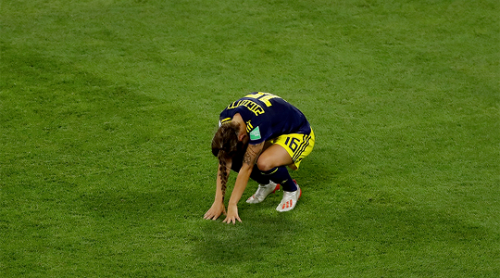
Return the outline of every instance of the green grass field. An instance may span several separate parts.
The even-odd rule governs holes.
[[[0,10],[0,277],[500,277],[500,2],[492,0],[476,1],[429,0],[425,1],[337,0],[241,1],[77,0],[2,0]],[[238,207],[243,223],[229,225],[201,218],[213,202],[217,164],[209,149],[220,111],[231,102],[252,91],[266,91],[285,98],[305,113],[316,132],[316,148],[293,174],[305,192],[294,211],[280,214],[275,210],[282,193],[271,196],[259,205],[250,205],[243,201],[255,191],[256,183],[251,181]],[[236,177],[231,175],[228,191]]]

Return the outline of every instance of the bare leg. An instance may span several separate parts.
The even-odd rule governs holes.
[[[287,166],[293,163],[292,159],[288,153],[282,146],[276,145],[272,145],[266,148],[260,156],[257,162],[258,168],[262,171],[268,171],[276,167]]]

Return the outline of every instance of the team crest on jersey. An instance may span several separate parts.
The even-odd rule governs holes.
[[[256,140],[261,139],[261,135],[260,132],[259,127],[257,127],[251,131],[250,134],[250,140]]]

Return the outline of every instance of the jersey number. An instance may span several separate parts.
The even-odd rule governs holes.
[[[259,100],[266,104],[267,107],[271,107],[272,105],[270,101],[270,99],[276,98],[280,98],[281,97],[268,93],[259,92],[251,94],[245,96],[245,97],[254,98]]]

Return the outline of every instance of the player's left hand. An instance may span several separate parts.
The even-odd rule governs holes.
[[[231,206],[230,204],[228,207],[228,211],[225,220],[222,222],[225,223],[229,224],[231,223],[234,225],[236,222],[237,219],[240,222],[242,222],[238,214],[238,209],[236,205]]]

